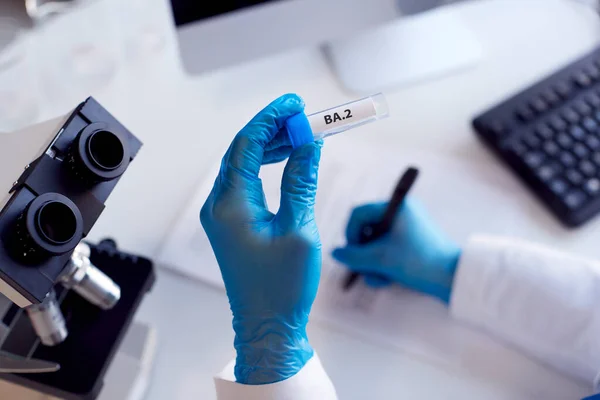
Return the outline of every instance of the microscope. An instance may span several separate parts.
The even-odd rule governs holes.
[[[47,398],[71,400],[97,399],[104,386],[104,377],[126,336],[134,314],[155,281],[154,267],[150,260],[120,252],[113,240],[105,240],[95,246],[83,241],[103,212],[107,200],[143,144],[93,98],[89,98],[67,115],[11,133],[0,133],[0,400],[18,400],[29,397],[14,394],[17,387]],[[3,383],[10,382],[11,392]]]

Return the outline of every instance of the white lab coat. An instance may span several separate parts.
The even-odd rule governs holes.
[[[532,357],[570,376],[588,383],[598,389],[600,377],[600,262],[585,259],[514,239],[478,236],[471,239],[462,252],[455,278],[449,312],[457,319],[490,333]],[[298,374],[284,381],[273,384],[257,386],[242,385],[235,382],[232,362],[215,379],[218,400],[337,400],[335,390],[316,354]]]

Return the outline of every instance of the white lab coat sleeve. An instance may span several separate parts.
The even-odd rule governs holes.
[[[297,374],[287,380],[271,384],[263,385],[248,385],[240,384],[235,382],[234,372],[235,360],[231,361],[221,373],[215,377],[215,383],[218,400],[329,400],[337,400],[336,392],[334,387],[323,367],[317,354],[315,354]]]
[[[455,277],[450,307],[451,313],[454,317],[482,329],[544,363],[553,367],[568,375],[598,387],[600,367],[600,263],[515,239],[480,236],[471,238],[462,253]]]

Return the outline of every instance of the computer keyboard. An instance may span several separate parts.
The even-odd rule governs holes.
[[[474,119],[473,125],[477,133],[494,151],[533,191],[564,224],[573,227],[581,225],[600,212],[600,47],[588,55],[546,78]]]

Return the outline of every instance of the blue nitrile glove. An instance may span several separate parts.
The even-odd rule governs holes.
[[[391,232],[372,243],[358,245],[360,227],[365,223],[380,220],[386,208],[386,203],[364,205],[355,209],[352,214],[346,230],[348,246],[334,250],[333,255],[335,259],[344,264],[351,270],[365,275],[367,284],[378,287],[394,282],[423,293],[434,296],[449,304],[454,275],[460,254],[460,248],[452,241],[435,225],[421,205],[409,197],[399,210]]]
[[[236,335],[234,345],[237,352],[235,375],[238,382],[246,384],[266,384],[284,380],[296,374],[314,354],[307,338],[306,327],[319,284],[321,265],[321,244],[314,216],[314,208],[321,143],[310,143],[292,151],[282,126],[287,118],[302,111],[304,107],[303,101],[296,95],[285,95],[272,103],[262,111],[238,133],[223,159],[220,171],[211,193],[201,211],[201,222],[209,238],[220,267],[233,315],[233,327]],[[278,213],[274,214],[268,210],[259,173],[262,164],[283,160],[289,156],[281,184],[281,200]]]

